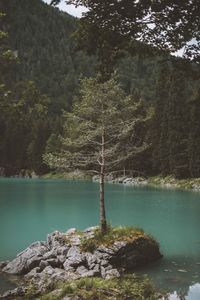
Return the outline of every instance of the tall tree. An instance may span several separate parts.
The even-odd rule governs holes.
[[[143,45],[149,45],[152,51],[154,48],[166,51],[175,52],[184,46],[184,57],[189,57],[196,61],[200,61],[200,34],[199,11],[199,0],[193,0],[189,1],[171,0],[164,1],[156,0],[152,1],[140,0],[141,1],[133,0],[109,0],[66,0],[66,4],[73,4],[77,6],[83,5],[89,9],[83,16],[80,21],[79,40],[89,51],[97,51],[100,56],[102,65],[106,67],[105,63],[112,68],[112,64],[119,53],[119,49],[129,48],[132,51],[144,52],[150,48]],[[57,4],[62,0],[52,0],[52,4]]]
[[[196,89],[194,90],[194,94],[191,99],[190,102],[190,120],[189,145],[189,150],[188,148],[189,154],[189,162],[190,176],[193,177],[200,177],[200,134],[199,136],[200,130],[200,122],[199,118],[200,114],[200,81],[197,81]]]
[[[104,196],[104,177],[106,173],[122,169],[125,163],[130,160],[135,154],[146,148],[146,143],[140,143],[132,144],[136,130],[147,118],[142,108],[141,102],[134,101],[133,98],[125,96],[123,91],[113,78],[106,82],[101,83],[96,79],[86,79],[82,81],[81,97],[81,101],[75,104],[72,113],[66,113],[65,134],[63,138],[63,145],[62,152],[53,154],[49,153],[45,155],[45,160],[50,167],[55,167],[69,170],[76,168],[91,172],[98,173],[100,178],[100,224],[101,232],[105,233],[107,227]]]

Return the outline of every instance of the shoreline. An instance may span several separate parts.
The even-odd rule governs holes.
[[[165,177],[160,175],[147,177],[146,178],[141,176],[136,177],[126,176],[113,177],[112,175],[105,175],[105,182],[115,184],[120,184],[130,186],[147,186],[160,188],[173,189],[180,189],[184,190],[200,192],[200,178],[196,178],[176,179],[173,175],[165,176]],[[31,177],[25,176],[19,176],[17,175],[9,177],[5,176],[0,176],[0,178],[4,178],[39,179],[52,179],[75,180],[86,180],[94,182],[99,182],[99,175],[92,176],[92,174],[87,174],[81,171],[76,171],[72,172],[61,172],[53,173],[55,172],[45,174],[40,176],[35,174]]]
[[[200,178],[196,178],[178,179],[171,175],[164,177],[160,175],[156,176],[151,176],[146,178],[141,176],[136,177],[124,176],[114,177],[108,174],[105,178],[105,182],[115,184],[120,184],[132,186],[150,186],[160,188],[175,189],[179,189],[195,191],[200,191]],[[44,179],[64,179],[85,180],[90,180],[94,182],[99,182],[99,176],[97,175],[94,176],[86,174],[82,172],[76,171],[77,172],[63,173],[54,173],[56,174],[49,173],[44,175],[39,178]]]

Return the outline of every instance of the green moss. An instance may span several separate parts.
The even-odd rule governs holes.
[[[113,299],[118,300],[126,299],[143,300],[152,300],[157,299],[157,295],[153,286],[149,279],[144,277],[142,278],[137,277],[134,275],[125,276],[125,277],[106,280],[99,278],[83,278],[79,280],[73,281],[63,284],[58,287],[57,292],[50,293],[37,299],[40,300],[59,300],[66,296],[76,296],[83,300],[109,300]]]
[[[133,227],[117,227],[111,228],[113,227],[108,227],[106,234],[102,234],[98,228],[94,233],[94,237],[90,238],[83,238],[82,240],[81,247],[82,251],[86,251],[93,252],[98,246],[102,245],[107,246],[111,246],[114,242],[119,241],[131,242],[136,239],[140,237],[143,237],[150,238],[150,236],[146,235],[142,229]]]
[[[151,185],[160,186],[167,185],[175,188],[188,189],[194,189],[195,185],[196,187],[200,187],[200,178],[195,178],[181,179],[177,179],[171,175],[169,176],[164,177],[160,176],[157,176],[148,178],[148,183]]]

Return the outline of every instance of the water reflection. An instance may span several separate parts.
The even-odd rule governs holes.
[[[186,295],[178,295],[178,293],[176,291],[172,294],[169,295],[169,300],[199,300],[200,298],[200,283],[195,283],[194,285],[190,286],[188,291]]]
[[[199,261],[195,257],[175,256],[169,256],[168,258],[164,258],[158,261],[153,263],[148,266],[137,271],[139,275],[147,274],[151,278],[155,285],[157,289],[164,292],[169,294],[169,298],[166,299],[173,300],[200,300],[200,286]]]
[[[164,258],[147,269],[142,270],[141,275],[147,273],[155,283],[158,289],[171,293],[171,298],[181,294],[186,296],[185,300],[200,300],[199,292],[200,274],[200,242],[199,238],[200,218],[200,193],[193,193],[188,191],[174,190],[164,190],[147,187],[135,187],[106,184],[106,207],[108,220],[113,226],[126,225],[142,227],[147,232],[153,235],[159,242]],[[47,234],[55,230],[65,231],[71,227],[82,229],[98,224],[99,203],[98,184],[80,181],[51,180],[0,179],[0,234],[1,238],[0,253],[0,260],[11,259],[35,240],[45,240]],[[0,277],[0,289],[3,282]]]

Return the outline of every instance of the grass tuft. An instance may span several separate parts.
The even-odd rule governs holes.
[[[81,244],[81,250],[84,251],[89,252],[93,252],[98,246],[102,245],[107,247],[111,246],[117,241],[131,242],[140,237],[148,237],[144,232],[142,229],[133,227],[110,227],[109,225],[107,232],[104,234],[101,233],[99,228],[96,230],[93,237],[91,238],[83,238]]]
[[[87,300],[113,300],[111,299],[120,300],[124,299],[131,300],[153,300],[157,299],[155,289],[149,279],[145,277],[141,278],[134,275],[131,275],[120,278],[111,279],[107,280],[99,278],[84,278],[71,282],[63,284],[57,290],[57,294],[55,291],[51,294],[45,295],[37,300],[60,300],[67,296],[72,297],[76,296],[76,299]]]

